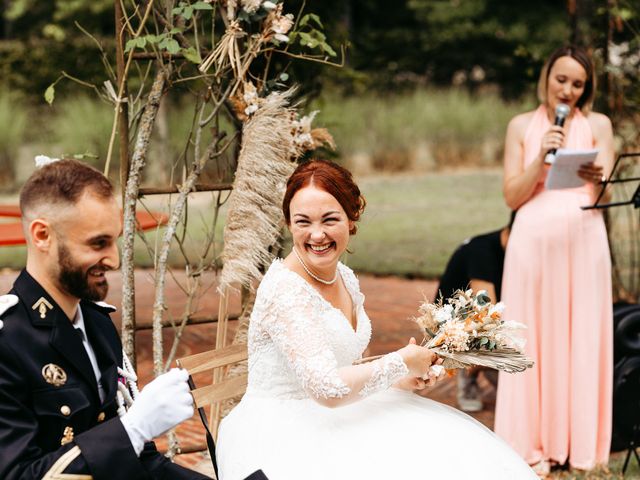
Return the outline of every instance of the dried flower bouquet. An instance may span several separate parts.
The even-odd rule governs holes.
[[[475,294],[470,290],[457,290],[451,298],[445,301],[441,298],[435,303],[423,302],[419,308],[420,316],[414,319],[425,330],[425,338],[423,344],[444,359],[443,366],[447,369],[463,368],[476,365],[483,366],[511,373],[520,372],[533,366],[533,361],[523,354],[524,340],[518,336],[518,331],[527,327],[511,320],[506,322],[502,319],[503,303],[492,304],[487,292],[482,290]]]

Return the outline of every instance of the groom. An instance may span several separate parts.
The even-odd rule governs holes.
[[[116,394],[126,383],[121,342],[108,314],[116,309],[102,302],[108,291],[106,272],[117,268],[119,263],[117,240],[121,232],[121,214],[110,183],[100,172],[77,161],[61,160],[38,169],[25,183],[20,196],[20,205],[27,246],[27,264],[8,295],[0,296],[0,478],[4,480],[25,479],[202,479],[209,478],[174,464],[155,450],[152,439],[192,416],[193,402],[186,382],[188,374],[176,368],[146,385],[127,412]]]

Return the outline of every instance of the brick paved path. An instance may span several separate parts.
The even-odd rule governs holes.
[[[432,298],[437,287],[436,282],[421,280],[411,280],[393,277],[380,277],[360,275],[361,288],[366,297],[365,306],[372,323],[373,335],[367,355],[379,355],[404,346],[412,335],[421,340],[420,331],[409,318],[417,312],[418,303],[425,297]],[[212,349],[215,344],[215,324],[189,326],[184,333],[177,357]],[[153,283],[150,271],[136,271],[136,313],[139,324],[150,324],[153,301]],[[151,330],[143,330],[136,334],[138,370],[142,386],[152,378]],[[178,427],[178,435],[181,445],[201,444],[204,439],[204,430],[196,417]],[[451,378],[440,382],[437,386],[425,392],[425,396],[444,403],[455,406],[455,379]],[[495,404],[495,392],[492,386],[481,377],[480,383],[485,399],[485,410],[473,416],[489,427],[493,427],[493,408]],[[180,316],[184,303],[184,295],[174,280],[168,278],[166,300],[168,307],[168,316]],[[217,311],[218,298],[213,277],[206,277],[204,284],[209,286],[209,290],[198,306],[200,312],[211,314]],[[207,473],[211,472],[210,461],[200,453],[176,456],[177,462]],[[109,278],[111,288],[107,301],[117,306],[120,304],[121,283],[119,273],[110,273]],[[0,292],[7,292],[18,272],[9,271],[0,272]],[[173,335],[169,328],[164,330],[165,353],[170,350]],[[230,312],[238,311],[239,300],[235,296],[230,303]],[[175,276],[178,282],[184,282],[184,274],[176,271]],[[119,328],[121,318],[118,312],[112,317]],[[164,438],[157,441],[160,448],[167,444]]]

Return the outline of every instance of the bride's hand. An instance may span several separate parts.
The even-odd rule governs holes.
[[[393,387],[398,389],[415,392],[425,389],[427,386],[427,381],[426,381],[419,377],[405,376],[394,384]]]
[[[432,364],[432,365],[427,373],[426,377],[423,377],[425,381],[426,386],[429,387],[433,386],[441,379],[445,377],[445,369],[441,366],[445,360],[442,358],[438,358],[436,362]]]
[[[436,356],[432,351],[425,347],[419,346],[416,343],[415,338],[411,338],[409,344],[397,351],[402,357],[409,370],[409,376],[424,378],[427,374],[432,363],[436,360]]]

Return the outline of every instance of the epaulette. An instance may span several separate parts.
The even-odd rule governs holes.
[[[7,311],[17,304],[19,301],[19,297],[15,295],[10,294],[0,296],[0,317]],[[3,326],[3,322],[0,318],[0,328],[1,330]]]
[[[116,307],[107,303],[103,301],[97,301],[92,303],[107,313],[112,313],[117,311]]]

